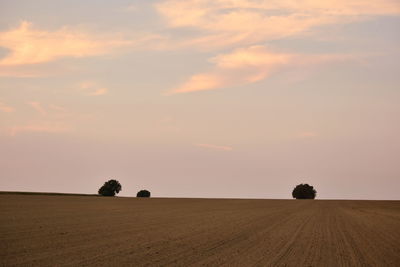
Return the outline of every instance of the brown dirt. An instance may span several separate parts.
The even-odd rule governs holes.
[[[163,265],[186,266],[190,265],[231,266],[400,266],[400,201],[277,200],[179,199],[151,199],[34,195],[11,195],[0,195],[0,265],[5,266],[134,266],[158,266]]]

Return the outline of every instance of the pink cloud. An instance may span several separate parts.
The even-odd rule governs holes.
[[[0,102],[0,111],[7,113],[10,113],[15,111],[15,109],[14,108],[10,106],[5,104],[6,103]]]
[[[298,135],[298,137],[302,138],[306,138],[317,137],[318,135],[318,133],[313,131],[307,131],[303,132],[300,132]]]
[[[64,113],[67,112],[66,108],[63,107],[58,105],[52,104],[49,105],[49,106],[52,110]]]
[[[33,101],[32,101],[28,103],[30,106],[40,114],[43,115],[47,115],[47,113],[45,109],[43,107],[41,103]]]
[[[26,78],[30,78],[42,76],[42,73],[36,69],[23,66],[12,66],[0,65],[0,77],[7,77]]]
[[[96,82],[92,81],[83,81],[78,85],[79,89],[87,95],[92,96],[97,96],[104,95],[108,93],[108,88],[103,87],[99,86]]]
[[[44,133],[62,133],[71,131],[72,129],[70,126],[64,123],[56,122],[33,122],[23,125],[13,126],[8,128],[7,131],[10,136],[15,136],[21,133],[31,132]]]
[[[304,71],[305,68],[311,68],[314,66],[320,66],[327,63],[348,61],[356,59],[362,56],[337,54],[327,55],[323,54],[310,55],[292,54],[275,52],[264,46],[257,45],[244,48],[236,49],[229,53],[217,55],[209,60],[214,66],[208,71],[192,75],[183,83],[166,94],[190,93],[189,92],[213,90],[254,83],[265,79],[269,77],[273,74],[283,69],[294,68],[300,68]]]
[[[41,115],[47,115],[47,113],[45,109],[43,107],[41,103],[34,101],[30,101],[32,102],[28,102],[29,105]]]
[[[273,1],[255,0],[189,0],[185,1],[175,0],[168,0],[155,4],[155,8],[163,17],[170,28],[191,28],[199,30],[200,35],[189,39],[186,44],[190,46],[196,45],[207,49],[235,45],[249,45],[275,39],[280,39],[302,34],[309,34],[312,29],[323,25],[348,23],[356,21],[369,19],[373,16],[392,15],[400,15],[400,6],[396,0],[371,0],[367,2],[358,0],[330,0],[326,1],[312,0],[286,1],[272,0]]]
[[[266,78],[275,70],[289,63],[293,55],[270,52],[265,46],[252,46],[250,47],[237,49],[230,53],[218,55],[210,60],[214,65],[214,68],[208,72],[193,75],[184,83],[180,86],[172,90],[169,94],[180,93],[185,93],[197,91],[210,90],[232,86],[256,82]]]
[[[203,148],[217,150],[228,151],[232,151],[233,149],[232,147],[228,146],[224,146],[208,144],[195,144],[195,146]]]
[[[10,50],[8,55],[0,60],[0,66],[10,66],[41,63],[51,61],[65,57],[76,57],[76,58],[100,55],[107,54],[113,51],[117,48],[125,46],[132,45],[132,41],[124,40],[115,36],[106,35],[92,34],[80,29],[75,29],[66,26],[57,30],[53,31],[38,30],[33,28],[32,23],[24,21],[16,28],[0,33],[0,46]]]
[[[96,90],[95,91],[88,94],[88,95],[95,96],[103,95],[107,93],[108,91],[108,89],[106,88],[100,88]]]

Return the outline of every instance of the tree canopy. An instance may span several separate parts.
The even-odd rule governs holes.
[[[151,194],[150,191],[146,190],[141,190],[137,193],[137,197],[150,197]]]
[[[103,196],[115,196],[115,194],[117,194],[122,190],[122,186],[121,185],[117,180],[112,179],[108,181],[104,183],[104,184],[98,191],[99,194]]]
[[[298,184],[294,189],[292,193],[293,198],[300,199],[315,199],[317,191],[311,186],[308,184]]]

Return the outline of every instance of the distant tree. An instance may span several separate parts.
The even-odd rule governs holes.
[[[141,190],[137,193],[137,197],[150,197],[151,193],[147,190]]]
[[[300,199],[315,199],[317,191],[311,186],[307,184],[298,184],[294,189],[292,193],[293,198]]]
[[[104,184],[98,191],[99,194],[103,196],[114,196],[121,191],[122,188],[120,183],[116,180],[113,180],[113,179],[104,183]]]

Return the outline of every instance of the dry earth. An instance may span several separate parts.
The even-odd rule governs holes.
[[[191,265],[230,266],[400,266],[400,201],[340,201],[318,200],[239,200],[217,199],[149,199],[70,196],[22,195],[4,194],[0,196],[0,265],[5,266],[156,266],[162,265],[185,266]]]

